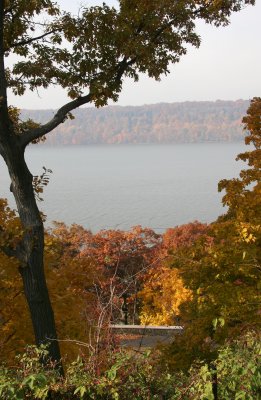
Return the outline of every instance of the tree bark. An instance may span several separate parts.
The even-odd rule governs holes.
[[[44,251],[44,229],[43,224],[36,202],[32,184],[32,176],[26,164],[24,157],[24,149],[17,145],[17,143],[12,143],[12,148],[5,146],[5,160],[8,167],[11,180],[11,190],[15,198],[23,230],[23,237],[21,245],[19,257],[20,265],[19,269],[23,282],[25,296],[28,304],[35,336],[36,345],[44,344],[48,344],[49,358],[63,375],[60,351],[56,331],[53,311],[49,297],[45,276],[43,259]]]
[[[15,134],[13,125],[9,117],[7,99],[7,85],[5,73],[4,56],[4,14],[5,0],[0,0],[0,153],[7,164],[11,181],[11,189],[14,195],[23,231],[23,238],[17,254],[20,264],[19,270],[23,281],[25,295],[29,308],[35,336],[36,345],[48,343],[49,358],[55,365],[61,374],[63,374],[59,345],[57,337],[53,312],[49,297],[44,271],[43,254],[44,256],[44,229],[41,217],[36,202],[32,182],[32,176],[26,164],[24,157],[24,152],[26,144],[22,143],[22,137]]]

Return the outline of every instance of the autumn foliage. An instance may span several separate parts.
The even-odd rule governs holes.
[[[45,257],[46,263],[46,271],[48,283],[51,289],[53,303],[58,322],[58,329],[62,339],[74,338],[76,340],[85,338],[87,326],[83,318],[83,311],[86,303],[90,304],[92,300],[93,295],[87,292],[83,295],[79,296],[75,289],[77,279],[85,272],[84,286],[87,287],[93,283],[94,275],[94,270],[93,265],[89,262],[83,262],[74,256],[64,255],[62,242],[46,233],[45,241],[46,245]],[[22,280],[19,272],[17,260],[13,257],[7,257],[4,253],[0,252],[1,271],[0,290],[0,326],[1,330],[0,349],[0,357],[2,361],[7,359],[11,360],[17,352],[22,350],[27,343],[33,343],[34,337],[29,314],[23,292]],[[5,226],[5,236],[1,235],[1,239],[7,244],[6,231],[9,235],[9,245],[10,249],[21,233],[20,225],[15,213],[8,208],[5,200],[1,200],[0,216],[1,220],[1,226]],[[66,342],[62,342],[62,346],[67,354],[76,356],[78,352],[66,346]]]
[[[210,362],[217,357],[218,350],[228,339],[240,337],[244,331],[260,329],[261,196],[260,187],[261,98],[254,98],[251,103],[247,115],[243,120],[247,133],[245,142],[252,145],[250,151],[240,154],[237,158],[248,163],[248,168],[242,170],[239,177],[231,180],[222,180],[219,184],[219,190],[224,190],[223,204],[227,206],[227,212],[211,224],[203,224],[197,221],[167,230],[163,235],[156,234],[152,229],[136,226],[129,231],[109,230],[93,233],[78,225],[67,226],[63,223],[55,222],[53,228],[45,232],[45,257],[46,273],[63,353],[70,360],[78,354],[86,354],[92,348],[85,345],[94,341],[93,328],[108,326],[110,322],[123,323],[123,297],[127,298],[128,308],[128,322],[154,325],[181,325],[185,327],[184,332],[162,354],[171,369],[188,369],[192,362],[199,358]],[[3,198],[0,202],[0,243],[5,252],[0,252],[1,273],[0,288],[0,348],[1,360],[12,360],[15,354],[27,344],[33,342],[33,334],[23,292],[17,261],[13,255],[13,249],[17,247],[23,233],[16,212],[10,209]]]
[[[146,276],[157,259],[157,252],[161,244],[161,236],[150,229],[143,229],[139,225],[128,232],[120,231],[104,231],[94,234],[77,225],[69,227],[62,223],[55,223],[55,227],[45,233],[45,257],[47,281],[50,288],[52,302],[57,321],[57,329],[60,337],[63,354],[70,358],[77,355],[80,349],[83,353],[87,349],[79,347],[77,343],[89,343],[91,327],[96,326],[102,313],[106,310],[102,321],[104,325],[114,321],[118,322],[123,319],[122,310],[122,296],[126,293],[128,297],[129,309],[129,321],[137,322],[139,306],[138,294]],[[9,352],[11,357],[27,344],[33,342],[33,335],[29,316],[23,295],[22,284],[15,260],[0,253],[3,268],[0,291],[1,305],[2,352],[3,360]],[[8,209],[5,199],[0,213],[6,228],[13,229],[14,221],[18,221],[15,212]],[[21,341],[20,334],[23,325],[24,334]]]
[[[261,137],[261,98],[254,98],[243,121],[247,134],[245,141],[247,145],[251,144],[254,148],[240,155],[236,158],[247,162],[249,168],[241,171],[239,178],[220,181],[219,190],[225,190],[223,204],[229,206],[226,214],[210,225],[208,232],[197,239],[192,246],[180,248],[175,252],[170,264],[172,268],[178,268],[183,278],[185,286],[191,290],[193,294],[192,301],[183,303],[180,310],[185,329],[184,334],[175,341],[168,353],[168,357],[171,365],[176,368],[184,368],[189,366],[194,359],[201,358],[210,360],[216,357],[219,346],[224,343],[226,337],[233,338],[250,329],[260,330],[260,294],[261,228],[260,155]]]
[[[182,277],[177,268],[170,268],[168,261],[176,257],[175,252],[181,248],[190,248],[196,240],[208,231],[208,225],[196,222],[187,224],[174,228],[168,229],[162,236],[162,241],[161,246],[158,250],[158,258],[153,268],[148,271],[143,287],[139,294],[142,304],[140,317],[143,324],[158,325],[174,325],[179,324],[180,314],[180,305],[184,302],[191,300],[191,290],[185,287]]]

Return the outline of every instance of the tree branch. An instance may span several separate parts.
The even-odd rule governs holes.
[[[18,255],[16,251],[8,247],[4,246],[0,246],[0,251],[1,251],[8,257],[13,257],[17,258]]]
[[[81,97],[69,102],[63,106],[59,109],[51,120],[45,124],[37,128],[25,132],[21,138],[21,142],[22,146],[26,147],[31,141],[36,140],[40,138],[50,132],[62,123],[63,123],[68,113],[81,106],[90,102],[92,98],[91,92],[88,95]],[[125,56],[118,64],[118,68],[115,69],[116,74],[115,79],[116,82],[120,82],[123,75],[127,68],[134,64],[137,59],[137,55],[128,61]],[[152,39],[152,43],[154,43],[164,30],[174,24],[175,18],[169,21],[169,22],[156,32]],[[143,20],[138,27],[135,35],[138,35],[141,31],[144,23]],[[36,40],[49,34],[55,31],[51,31],[37,38],[33,38],[30,40]],[[27,44],[21,42],[16,45]]]
[[[14,249],[11,248],[11,247],[3,245],[0,245],[0,251],[2,251],[6,256],[11,257],[16,257],[18,256],[18,252]],[[4,233],[4,231],[2,227],[0,225],[0,233]]]
[[[78,98],[69,102],[63,106],[59,109],[51,120],[45,124],[37,128],[27,131],[20,137],[22,146],[26,147],[31,141],[38,139],[50,132],[59,125],[63,123],[68,113],[82,105],[86,104],[90,102],[92,97],[90,93],[88,95]]]
[[[81,97],[69,102],[63,106],[59,109],[51,120],[45,124],[37,128],[28,131],[23,134],[20,138],[22,147],[25,147],[32,141],[40,138],[50,132],[54,129],[59,125],[64,122],[66,117],[68,113],[81,106],[90,102],[92,98],[91,92],[88,95]],[[136,57],[128,61],[125,56],[122,61],[118,65],[118,70],[115,79],[115,81],[119,82],[125,71],[130,66],[136,61]]]
[[[25,40],[23,40],[19,42],[14,43],[9,46],[9,48],[6,48],[5,51],[7,51],[13,48],[21,46],[27,45],[33,42],[43,38],[53,33],[57,32],[57,30],[51,30],[39,36],[35,37]]]

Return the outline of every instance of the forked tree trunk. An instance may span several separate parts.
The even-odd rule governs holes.
[[[32,176],[28,168],[24,159],[24,150],[17,146],[14,148],[14,143],[11,149],[6,150],[5,162],[6,161],[11,179],[11,190],[15,198],[23,230],[23,237],[19,260],[20,260],[20,273],[22,277],[25,295],[29,308],[35,336],[35,340],[37,345],[48,343],[49,359],[55,363],[61,374],[63,374],[59,345],[57,337],[53,312],[48,292],[44,271],[43,255],[44,253],[44,229],[41,217],[36,202],[32,184]]]

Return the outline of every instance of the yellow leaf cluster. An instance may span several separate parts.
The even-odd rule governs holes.
[[[140,318],[142,324],[159,325],[172,325],[176,323],[175,318],[180,315],[179,306],[185,301],[191,300],[191,291],[185,287],[182,278],[181,278],[177,269],[171,269],[163,265],[161,268],[151,273],[146,281],[142,291],[141,291],[139,295],[142,301],[142,308]]]

